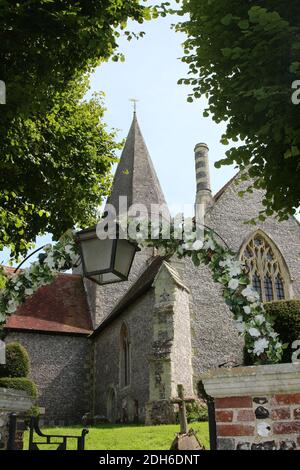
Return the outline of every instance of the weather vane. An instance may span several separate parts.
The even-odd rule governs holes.
[[[129,101],[133,103],[134,114],[135,112],[136,114],[136,105],[139,100],[134,98],[131,98]]]

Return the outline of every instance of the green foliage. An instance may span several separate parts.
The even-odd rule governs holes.
[[[0,178],[1,188],[7,188],[8,193],[4,195],[0,193],[0,205],[5,223],[0,235],[0,250],[5,244],[17,252],[25,252],[28,242],[34,240],[37,234],[47,231],[53,234],[55,239],[71,227],[77,225],[86,226],[94,223],[97,217],[97,209],[102,197],[108,194],[111,181],[110,171],[115,159],[115,151],[119,147],[115,142],[115,132],[108,133],[103,122],[104,109],[101,96],[95,96],[88,102],[82,99],[88,87],[87,80],[83,79],[79,82],[70,84],[69,88],[56,96],[56,105],[45,115],[36,114],[26,119],[17,118],[12,121],[13,129],[11,139],[8,135],[0,143],[0,149],[2,157],[0,164]],[[10,213],[11,217],[4,216]]]
[[[90,71],[102,61],[108,59],[117,53],[117,39],[120,34],[118,28],[125,29],[129,19],[142,23],[144,19],[150,19],[150,10],[139,0],[79,0],[75,2],[71,0],[33,0],[20,2],[2,2],[0,12],[0,21],[1,27],[0,40],[2,52],[1,57],[0,73],[1,79],[5,81],[7,90],[7,101],[8,115],[22,114],[28,116],[35,110],[42,111],[50,109],[56,100],[56,94],[64,91],[71,80],[82,76],[82,72]]]
[[[177,26],[177,30],[187,33],[187,39],[184,44],[184,61],[189,67],[189,77],[179,82],[192,85],[192,91],[188,100],[202,96],[208,96],[208,107],[204,114],[210,113],[217,124],[224,120],[227,124],[226,132],[222,139],[224,144],[241,140],[243,144],[238,148],[231,147],[224,159],[218,162],[217,167],[236,163],[245,174],[245,179],[253,178],[254,187],[265,189],[264,210],[260,213],[261,218],[276,212],[280,219],[286,219],[300,205],[300,107],[292,103],[292,83],[300,78],[300,12],[298,0],[251,0],[183,0],[179,15],[188,14],[188,19]]]
[[[197,400],[193,401],[195,402],[187,403],[186,407],[187,413],[187,418],[189,423],[194,422],[204,422],[208,421],[208,413],[207,406],[204,402]]]
[[[36,399],[37,397],[37,388],[35,384],[30,380],[26,378],[2,378],[4,377],[0,378],[0,387],[6,388],[10,388],[12,389],[25,391],[31,398]]]
[[[151,18],[151,11],[138,0],[96,0],[84,1],[32,0],[24,2],[2,2],[0,10],[0,79],[5,81],[7,93],[6,105],[1,106],[0,123],[0,226],[0,251],[5,247],[11,248],[12,256],[25,253],[37,235],[50,231],[57,240],[64,231],[76,225],[83,227],[95,222],[97,207],[108,193],[110,182],[110,172],[118,146],[115,142],[115,133],[107,131],[103,122],[104,109],[101,96],[95,97],[89,102],[82,100],[88,88],[86,76],[97,65],[113,56],[117,58],[117,39],[129,19],[139,23]]]
[[[37,417],[40,415],[40,410],[39,406],[35,405],[33,405],[26,413],[27,416],[30,417],[34,416]]]
[[[14,342],[6,344],[6,365],[0,365],[0,377],[13,378],[24,378],[28,376],[30,369],[29,357],[27,352],[25,348],[21,344],[17,342]]]
[[[273,318],[275,331],[279,333],[279,336],[282,342],[288,344],[288,346],[284,351],[282,362],[285,363],[291,362],[291,358],[293,351],[290,345],[296,340],[300,340],[300,300],[290,300],[288,301],[282,301],[270,302],[265,304],[265,308],[269,315]]]

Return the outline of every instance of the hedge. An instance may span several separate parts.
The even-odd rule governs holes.
[[[194,402],[188,403],[186,404],[187,418],[189,423],[196,422],[204,422],[208,421],[208,411],[206,403],[203,401],[195,400]]]
[[[283,300],[281,301],[277,301],[266,303],[265,306],[266,311],[270,314],[274,322],[274,328],[277,333],[279,333],[280,338],[283,343],[288,343],[288,348],[284,350],[282,363],[290,363],[293,351],[290,345],[296,340],[300,340],[300,300]]]
[[[30,369],[30,365],[29,358],[28,354],[26,350],[21,344],[16,342],[6,344],[6,364],[0,366],[0,377],[10,377],[14,378],[27,377],[29,373]]]
[[[36,399],[37,397],[37,388],[36,386],[30,379],[26,378],[0,378],[0,389],[1,387],[5,388],[9,388],[17,390],[22,390],[28,393],[28,394],[32,399]]]

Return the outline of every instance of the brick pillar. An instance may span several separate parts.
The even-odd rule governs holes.
[[[300,450],[300,364],[280,364],[280,365],[249,367],[211,371],[201,377],[207,393],[215,398],[215,402],[218,444],[218,450]]]

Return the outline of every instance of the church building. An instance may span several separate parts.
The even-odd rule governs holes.
[[[100,286],[83,278],[79,272],[59,275],[52,284],[41,288],[6,322],[6,342],[18,341],[26,347],[31,360],[31,377],[39,387],[39,406],[45,408],[44,420],[50,424],[78,423],[85,412],[115,422],[139,422],[150,424],[174,422],[174,409],[171,401],[177,394],[177,384],[183,384],[187,395],[195,395],[201,373],[230,361],[243,364],[243,340],[236,331],[231,313],[224,301],[220,286],[213,281],[210,271],[206,266],[195,267],[190,259],[164,259],[152,248],[144,248],[136,254],[128,281],[110,285]],[[242,198],[237,194],[247,186],[247,182],[237,182],[234,177],[214,196],[211,191],[209,168],[209,150],[205,143],[195,145],[195,165],[197,188],[194,201],[205,205],[205,224],[215,230],[227,244],[248,267],[250,280],[263,301],[300,298],[300,225],[294,217],[279,223],[273,216],[254,226],[244,222],[257,216],[262,207],[263,191],[256,190]],[[118,209],[119,196],[126,196],[129,204],[144,204],[150,210],[151,204],[165,204],[165,199],[135,114],[115,176],[109,202]]]

